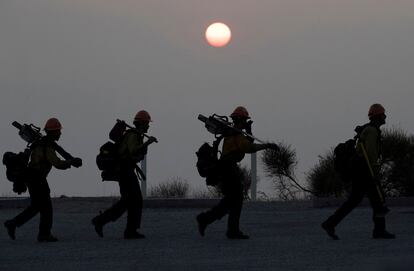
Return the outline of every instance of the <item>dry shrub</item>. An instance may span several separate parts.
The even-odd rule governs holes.
[[[339,175],[336,172],[334,168],[333,155],[333,150],[323,155],[318,157],[319,159],[318,164],[316,165],[306,174],[308,183],[310,183],[313,191],[315,191],[315,195],[319,197],[325,197],[329,196],[342,197],[346,189],[345,183],[341,180]]]
[[[263,152],[262,158],[262,162],[264,165],[264,169],[268,177],[270,177],[274,183],[274,187],[280,198],[284,200],[289,200],[296,199],[298,195],[301,191],[310,192],[311,191],[301,186],[296,180],[294,174],[294,170],[297,164],[296,152],[291,146],[284,143],[278,143],[279,149],[280,150],[268,149]]]
[[[219,198],[222,196],[219,190],[215,187],[211,186],[207,186],[207,190],[202,190],[193,192],[192,197],[198,199],[212,199]]]
[[[161,183],[156,186],[151,188],[150,191],[150,197],[157,198],[185,198],[188,196],[189,190],[189,185],[187,181],[179,177],[174,177],[165,182],[166,183]]]

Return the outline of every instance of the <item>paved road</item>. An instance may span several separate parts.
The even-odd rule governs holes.
[[[271,270],[414,270],[414,207],[394,207],[388,218],[388,228],[397,235],[397,240],[371,240],[371,212],[369,208],[361,207],[353,212],[337,230],[342,240],[336,241],[330,240],[319,228],[319,223],[335,209],[329,208],[320,209],[310,208],[284,209],[251,205],[244,208],[242,216],[242,229],[251,236],[251,240],[226,240],[225,235],[225,219],[210,226],[204,239],[197,235],[195,217],[202,209],[144,209],[142,232],[148,237],[144,240],[122,240],[125,217],[105,227],[105,239],[98,238],[90,224],[90,220],[97,210],[91,210],[87,202],[78,202],[76,208],[65,208],[64,204],[55,206],[55,221],[53,231],[61,242],[50,244],[40,244],[35,241],[38,222],[37,217],[17,230],[17,241],[9,240],[3,226],[0,232],[0,270],[101,270]],[[15,209],[1,209],[0,214],[1,223],[21,210]]]

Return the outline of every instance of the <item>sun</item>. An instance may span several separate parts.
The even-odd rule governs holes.
[[[212,24],[206,29],[205,36],[207,41],[211,46],[216,47],[222,47],[228,44],[231,38],[231,31],[229,27],[225,24],[220,22],[216,22]]]

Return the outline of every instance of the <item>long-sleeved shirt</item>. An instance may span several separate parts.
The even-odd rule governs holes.
[[[132,129],[128,131],[127,131],[120,145],[119,150],[119,157],[120,157],[122,161],[127,161],[131,162],[135,164],[142,160],[147,152],[147,148],[145,146],[143,142],[143,135],[138,133],[138,132],[133,129]]]
[[[53,141],[48,138],[44,138],[39,141],[41,142],[36,143],[32,150],[29,164],[29,168],[35,169],[44,176],[48,175],[52,167],[52,166],[58,169],[68,169],[71,165],[70,161],[63,160],[58,157],[54,148],[53,147]]]
[[[379,172],[380,168],[379,164],[380,152],[380,134],[378,129],[372,125],[368,125],[361,133],[358,141],[357,148],[357,153],[366,160],[363,153],[361,144],[362,144],[366,152],[368,160],[375,176],[377,176]]]
[[[240,162],[244,157],[246,153],[250,153],[255,152],[255,148],[253,143],[245,136],[241,134],[236,134],[238,135],[234,135],[226,137],[225,137],[223,142],[221,159],[224,160],[231,160],[235,162]]]

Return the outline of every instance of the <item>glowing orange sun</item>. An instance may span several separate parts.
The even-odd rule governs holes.
[[[205,36],[206,38],[208,43],[212,46],[217,47],[222,47],[228,44],[231,38],[231,32],[229,27],[225,24],[223,23],[217,22],[212,24],[206,29]]]

